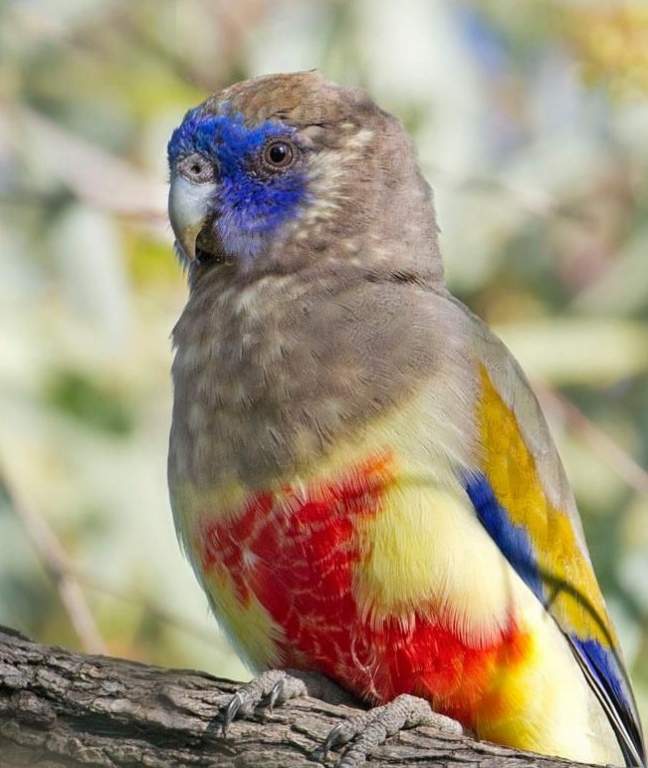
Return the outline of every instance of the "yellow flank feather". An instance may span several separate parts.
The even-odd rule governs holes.
[[[229,575],[223,570],[213,568],[203,574],[201,580],[213,606],[215,613],[233,645],[243,660],[252,668],[258,670],[276,667],[279,661],[277,641],[281,638],[282,630],[275,622],[254,594],[250,594],[243,602],[237,594],[235,584]]]
[[[485,474],[500,504],[505,508],[512,523],[525,528],[534,547],[541,577],[547,588],[547,595],[552,613],[563,628],[575,631],[583,638],[593,638],[607,646],[616,645],[616,640],[592,566],[578,543],[572,524],[568,516],[549,502],[540,482],[534,459],[524,441],[515,416],[496,390],[486,369],[481,366],[482,394],[478,409]]]
[[[608,724],[604,720],[593,727],[592,713],[597,705],[569,648],[565,638],[551,617],[536,598],[516,574],[512,574],[511,588],[514,595],[518,620],[529,638],[529,646],[524,663],[511,670],[505,665],[498,670],[501,682],[494,684],[494,692],[484,699],[478,711],[475,727],[477,735],[481,738],[548,755],[561,755],[583,762],[618,763],[620,756]]]
[[[356,596],[363,615],[377,626],[386,618],[395,617],[405,624],[413,620],[414,613],[435,615],[472,647],[481,647],[496,640],[506,627],[511,612],[510,566],[470,509],[470,503],[459,486],[452,490],[439,488],[428,481],[414,482],[405,479],[394,481],[382,499],[378,515],[358,522],[360,550],[366,554],[358,567],[355,579]]]

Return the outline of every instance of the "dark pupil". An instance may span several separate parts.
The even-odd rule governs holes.
[[[269,157],[271,161],[276,164],[280,164],[285,161],[288,153],[288,150],[285,144],[278,143],[272,146],[269,151]]]
[[[192,164],[191,169],[192,173],[196,174],[194,175],[198,175],[200,174],[202,170],[202,166],[198,163],[197,162]]]

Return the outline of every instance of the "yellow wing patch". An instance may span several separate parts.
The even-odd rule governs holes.
[[[594,572],[577,539],[569,516],[550,503],[540,481],[535,462],[523,438],[515,414],[505,403],[493,384],[484,365],[480,370],[482,392],[478,408],[478,415],[484,464],[483,470],[500,504],[506,511],[512,524],[525,528],[532,543],[550,611],[564,630],[576,632],[579,637],[596,639],[607,647],[616,645],[616,640]]]

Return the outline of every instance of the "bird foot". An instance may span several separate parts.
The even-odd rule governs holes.
[[[452,734],[460,735],[464,733],[463,725],[452,719],[434,712],[426,700],[410,695],[404,694],[398,696],[386,705],[377,707],[352,717],[336,726],[329,733],[323,745],[313,753],[313,757],[321,763],[325,760],[330,749],[340,745],[349,744],[344,754],[336,764],[336,768],[355,768],[365,762],[368,754],[387,739],[402,730],[423,725],[439,727]]]
[[[308,673],[295,670],[270,670],[264,672],[242,687],[231,698],[223,710],[222,723],[222,734],[226,736],[228,728],[236,717],[249,717],[262,707],[271,713],[275,705],[280,705],[292,699],[304,696],[319,698],[332,704],[351,704],[356,703],[352,697],[327,678],[315,673]]]

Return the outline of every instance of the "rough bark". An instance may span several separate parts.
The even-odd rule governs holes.
[[[19,634],[0,628],[0,767],[7,768],[30,765],[42,768],[121,767],[177,768],[181,766],[232,768],[310,768],[319,764],[310,755],[332,727],[355,710],[348,706],[333,706],[312,697],[294,701],[275,710],[271,715],[234,723],[225,739],[220,732],[218,711],[238,685],[200,672],[166,669],[103,656],[90,656],[33,643]],[[484,768],[555,768],[569,764],[522,753],[421,727],[391,739],[371,756],[366,768],[389,768],[480,765]],[[328,764],[334,764],[336,755],[330,756]]]

